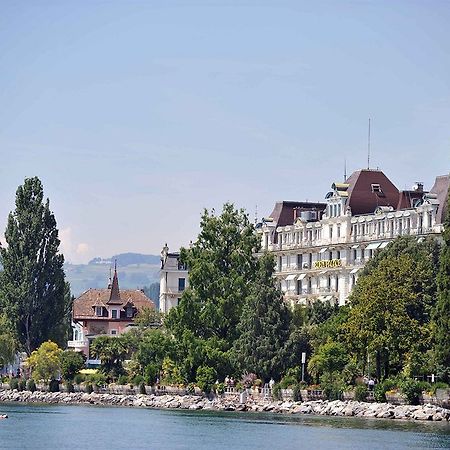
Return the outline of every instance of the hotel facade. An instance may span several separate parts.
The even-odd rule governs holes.
[[[450,181],[449,175],[437,177],[434,184],[429,191],[425,191],[422,183],[416,183],[411,190],[399,191],[381,170],[358,170],[342,183],[333,183],[323,203],[281,201],[277,202],[272,213],[256,225],[261,237],[262,250],[272,252],[276,261],[276,277],[284,294],[285,300],[292,304],[309,304],[317,300],[344,305],[357,280],[359,272],[376,252],[384,248],[399,235],[412,235],[420,241],[429,236],[441,235]]]

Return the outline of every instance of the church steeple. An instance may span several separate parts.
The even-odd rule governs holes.
[[[117,260],[115,260],[114,274],[112,282],[109,301],[107,302],[108,304],[115,303],[121,303],[119,286],[117,272]]]

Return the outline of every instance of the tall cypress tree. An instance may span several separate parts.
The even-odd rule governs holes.
[[[277,289],[273,278],[274,264],[273,255],[265,254],[259,259],[257,273],[249,295],[244,306],[238,327],[239,337],[234,343],[235,355],[240,369],[256,373],[260,377],[268,381],[271,377],[278,379],[283,371],[285,363],[284,356],[285,345],[289,335],[290,318],[289,311],[283,300],[281,292]]]
[[[439,270],[437,278],[437,302],[434,315],[435,323],[434,331],[435,349],[435,358],[438,370],[444,381],[449,381],[450,377],[450,188],[447,199],[447,209],[444,224],[443,238],[444,242],[441,251],[439,263]]]
[[[18,187],[16,194],[15,210],[9,214],[5,235],[7,247],[0,247],[0,260],[4,270],[0,277],[0,313],[4,313],[12,323],[21,347],[29,354],[43,342],[50,339],[62,344],[66,338],[67,312],[71,296],[67,291],[63,269],[64,256],[58,253],[59,242],[55,218],[49,207],[49,200],[43,201],[43,191],[42,182],[36,177],[26,179],[23,185]]]

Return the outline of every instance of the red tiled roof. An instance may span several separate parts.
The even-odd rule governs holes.
[[[73,309],[73,317],[75,320],[91,318],[99,318],[94,315],[94,307],[100,302],[106,305],[111,295],[111,289],[89,289],[77,298],[74,300]],[[120,294],[121,302],[114,302],[115,305],[125,306],[128,302],[132,302],[138,311],[145,307],[154,309],[155,307],[153,301],[146,296],[141,290],[122,290]]]

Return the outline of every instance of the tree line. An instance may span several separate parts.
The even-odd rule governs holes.
[[[260,251],[260,239],[245,212],[227,203],[220,214],[205,210],[201,218],[200,233],[195,243],[181,251],[181,259],[189,268],[189,287],[184,291],[178,306],[162,318],[154,311],[142,311],[137,320],[137,327],[119,337],[101,336],[94,340],[90,351],[102,361],[101,371],[106,382],[138,378],[146,382],[190,385],[194,383],[208,391],[229,376],[240,381],[261,384],[273,378],[281,387],[296,386],[300,383],[301,354],[306,352],[308,359],[305,383],[319,385],[332,397],[361,381],[363,376],[377,379],[385,391],[395,386],[403,386],[411,391],[411,380],[433,374],[442,382],[449,382],[450,354],[449,326],[450,286],[450,219],[447,213],[442,239],[428,238],[421,242],[407,235],[396,239],[366,264],[346,305],[342,307],[320,302],[288,308],[274,276],[274,257],[269,253]],[[6,237],[9,246],[0,250],[3,271],[0,276],[0,362],[6,362],[18,347],[30,354],[49,339],[64,347],[67,336],[71,298],[63,272],[55,219],[49,209],[48,199],[44,204],[41,182],[35,178],[27,180],[17,191],[15,211],[9,215]]]

